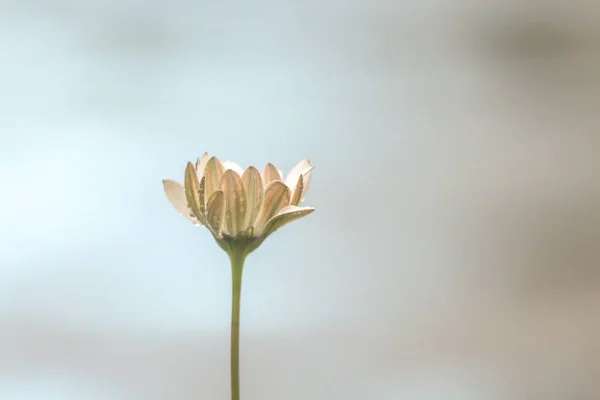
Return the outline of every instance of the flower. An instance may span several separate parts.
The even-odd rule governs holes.
[[[300,207],[308,189],[313,168],[308,160],[300,161],[290,172],[284,180],[282,172],[269,162],[261,174],[253,165],[244,170],[237,164],[231,161],[222,161],[205,153],[195,164],[188,162],[185,174],[184,185],[172,180],[163,180],[165,194],[177,211],[195,224],[206,226],[220,246],[229,253],[237,251],[247,254],[254,250],[272,233],[281,227],[314,211],[313,207]]]

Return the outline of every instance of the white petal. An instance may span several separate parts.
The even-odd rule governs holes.
[[[225,216],[225,200],[223,192],[217,189],[210,198],[207,203],[207,221],[208,225],[211,229],[216,237],[222,237],[224,214]]]
[[[242,167],[238,164],[232,161],[227,160],[229,161],[223,161],[223,165],[226,171],[227,170],[232,170],[239,174],[241,177],[244,171]]]
[[[239,174],[232,170],[227,170],[223,176],[221,181],[220,190],[224,193],[225,201],[225,224],[230,235],[235,236],[244,231],[249,227],[245,224],[246,219],[247,205],[246,192],[241,178]]]
[[[265,228],[263,231],[263,235],[268,235],[272,233],[283,226],[287,224],[310,214],[314,211],[314,208],[308,207],[286,206],[279,211],[277,215],[271,218],[267,223]]]
[[[266,185],[273,181],[283,181],[283,178],[280,172],[273,164],[269,163],[265,166],[264,172],[263,170],[262,177],[263,183],[266,188]]]
[[[312,168],[312,166],[309,160],[302,160],[289,172],[285,180],[286,185],[292,190],[293,190],[300,175],[304,173],[308,170]]]
[[[304,201],[305,198],[310,184],[312,175],[313,167],[310,167],[310,168],[301,174],[303,181],[303,185],[302,192],[300,198],[300,202]]]
[[[248,227],[252,227],[261,209],[264,199],[264,188],[261,175],[255,167],[250,166],[242,175],[242,179],[247,196],[247,211],[245,225]]]
[[[205,177],[205,183],[204,188],[206,201],[208,201],[214,192],[218,190],[221,182],[221,179],[225,171],[225,170],[220,160],[216,157],[211,157],[208,161],[206,165],[204,177]]]
[[[203,176],[204,176],[204,170],[208,161],[210,158],[209,153],[205,152],[202,157],[197,160],[196,165],[196,171],[199,183],[201,181]]]
[[[194,223],[199,223],[195,218],[191,216],[191,211],[188,206],[186,198],[185,191],[183,185],[175,181],[171,180],[163,180],[164,191],[168,199],[174,207],[178,212],[178,213]]]
[[[289,189],[286,185],[279,181],[272,181],[265,188],[265,193],[263,205],[254,225],[254,235],[259,236],[269,220],[274,216],[283,208],[289,205],[291,194]]]
[[[309,187],[311,179],[313,167],[308,160],[303,160],[294,167],[292,171],[288,175],[285,182],[292,191],[293,198],[299,198],[299,202],[303,201],[305,197]],[[302,177],[302,184],[300,189],[300,193],[294,193],[297,189],[298,184],[297,183],[300,177]],[[300,203],[293,204],[296,205]]]
[[[203,211],[204,207],[200,203],[200,197],[199,184],[197,178],[196,171],[194,165],[190,162],[189,162],[186,169],[185,176],[185,185],[184,187],[187,203],[190,208],[192,214],[203,224],[205,224],[205,217]]]
[[[303,192],[304,185],[303,184],[303,175],[300,175],[296,184],[294,188],[290,188],[292,189],[292,196],[290,201],[290,205],[295,206],[296,206],[300,203]]]

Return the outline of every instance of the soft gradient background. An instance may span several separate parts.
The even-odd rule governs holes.
[[[175,212],[162,193],[161,178],[182,179],[186,162],[206,152],[260,168],[269,161],[288,171],[301,158],[309,158],[316,167],[306,204],[318,208],[314,214],[281,230],[249,258],[245,274],[242,319],[242,391],[244,400],[397,399],[442,400],[598,400],[600,389],[600,3],[592,1],[483,2],[471,0],[244,2],[194,1],[43,1],[1,0],[0,9],[0,400],[228,400],[230,280],[227,258],[205,230],[193,227]]]

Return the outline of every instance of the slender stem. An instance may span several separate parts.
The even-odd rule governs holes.
[[[231,358],[230,364],[231,370],[231,400],[240,400],[239,367],[239,349],[240,327],[240,316],[241,294],[243,267],[245,255],[233,255],[230,257],[232,270],[232,305],[231,328],[231,348],[230,352]]]

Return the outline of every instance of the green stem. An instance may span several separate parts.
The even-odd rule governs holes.
[[[240,326],[240,315],[241,295],[243,266],[246,255],[230,255],[232,271],[232,305],[231,328],[231,348],[230,352],[231,358],[230,362],[231,372],[231,400],[240,400],[239,367],[239,348]]]

